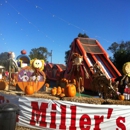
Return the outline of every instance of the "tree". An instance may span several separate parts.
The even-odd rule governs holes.
[[[48,48],[42,47],[38,47],[40,48],[35,48],[31,49],[30,53],[29,54],[30,59],[35,59],[33,58],[42,59],[46,62],[49,55],[50,57],[50,54],[47,49]]]
[[[120,43],[115,43],[117,42],[112,43],[110,47],[109,46],[107,50],[111,51],[113,55],[113,57],[110,57],[110,58],[113,63],[122,74],[123,74],[122,69],[122,68],[124,64],[125,63],[130,61],[130,41],[125,42],[123,41]]]
[[[65,63],[67,64],[68,59],[70,51],[70,50],[69,50],[65,52]],[[79,33],[78,36],[78,37],[89,38],[88,34],[87,36],[86,33],[82,34],[83,33]],[[72,42],[69,47],[71,49],[71,46]]]
[[[79,37],[89,38],[88,34],[87,36],[86,33],[82,34],[83,33],[79,33],[78,36]]]
[[[70,50],[69,50],[65,52],[65,62],[67,65],[68,58],[70,51]],[[69,47],[71,49],[71,46],[72,42]]]

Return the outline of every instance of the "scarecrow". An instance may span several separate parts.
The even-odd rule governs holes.
[[[123,75],[121,76],[116,78],[115,81],[119,81],[119,87],[118,85],[119,92],[123,95],[125,88],[130,88],[130,62],[126,62],[123,66],[122,71],[123,69]]]
[[[83,63],[82,64],[83,58],[84,57],[77,53],[72,53],[72,58],[71,56],[72,62],[72,67],[69,73],[70,77],[73,78],[72,76],[74,76],[74,78],[76,81],[77,90],[79,93],[80,96],[80,93],[84,91],[84,80],[85,78],[89,79],[89,75]]]
[[[15,82],[16,80],[17,75],[16,77],[18,70],[18,66],[15,59],[15,53],[13,52],[8,52],[8,56],[7,65],[7,69],[9,73],[9,88],[10,90],[10,86],[11,82]]]

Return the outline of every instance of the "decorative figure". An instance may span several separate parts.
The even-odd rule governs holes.
[[[26,66],[26,67],[20,69],[20,70],[17,75],[18,83],[17,81],[18,86],[21,90],[25,92],[25,88],[28,86],[34,85],[32,84],[34,83],[30,82],[30,78],[32,75],[34,71],[33,70],[30,66]]]
[[[7,66],[9,74],[9,90],[10,88],[10,84],[12,80],[14,83],[16,72],[18,72],[18,66],[15,59],[15,53],[13,52],[9,52],[8,55],[8,64],[7,65],[9,66]]]
[[[36,76],[35,80],[36,79],[37,82],[38,80],[38,76],[43,75],[43,71],[42,71],[44,68],[44,60],[34,59],[35,60],[31,60],[31,66],[34,71],[33,77],[34,76]]]
[[[18,73],[17,77],[18,81],[17,83],[19,88],[24,92],[25,92],[25,88],[28,86],[32,87],[30,86],[32,86],[34,91],[35,92],[39,91],[44,84],[45,84],[45,80],[46,78],[45,73],[40,72],[44,75],[39,75],[37,76],[34,74],[35,72],[34,68],[33,70],[31,66],[27,66],[23,68],[21,68],[21,69]]]
[[[70,77],[72,77],[72,75],[76,78],[74,78],[76,81],[77,91],[79,92],[79,96],[81,96],[80,93],[84,91],[84,77],[88,79],[89,79],[89,75],[85,67],[82,62],[83,60],[83,56],[81,56],[81,55],[77,53],[73,53],[72,56],[72,67],[69,73]]]
[[[25,73],[21,76],[19,73],[19,77],[23,82],[27,82],[29,80],[29,76],[28,76],[26,71],[23,72]]]
[[[32,62],[30,64],[32,68],[34,71],[33,75],[32,73],[32,78],[36,83],[41,80],[43,79],[45,82],[46,79],[44,71],[43,73],[44,65],[44,60],[34,59],[30,61]]]
[[[130,62],[126,62],[123,66],[123,67],[122,70],[123,68],[123,73],[129,77],[130,77]]]
[[[117,98],[117,94],[118,94],[117,90],[119,82],[112,82],[112,80],[107,78],[105,74],[103,73],[101,68],[98,63],[99,62],[95,63],[92,67],[89,68],[94,70],[92,71],[94,72],[92,76],[93,78],[93,79],[90,85],[91,85],[92,91],[98,92],[99,96],[99,97],[103,97],[104,99],[109,98]]]
[[[126,62],[123,66],[122,68],[123,72],[124,75],[121,76],[116,78],[115,81],[119,81],[119,87],[118,85],[119,92],[123,95],[125,89],[126,87],[128,91],[128,89],[130,89],[130,62]],[[128,87],[128,88],[127,88],[127,87]]]

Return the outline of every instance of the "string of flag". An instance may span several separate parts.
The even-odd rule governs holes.
[[[71,26],[80,30],[84,32],[84,33],[88,33],[91,34],[91,33],[84,29],[83,29],[80,27],[70,22],[69,22],[66,20],[58,16],[47,10],[46,10],[42,7],[41,7],[38,5],[33,4],[33,2],[29,0],[25,0],[28,2],[32,5],[34,6],[34,8],[38,9],[47,13],[53,17],[54,18],[58,19],[58,20],[63,22],[70,26]],[[34,24],[26,17],[16,8],[10,3],[6,0],[5,1],[6,5],[7,4],[19,15],[29,24],[33,26],[37,31],[42,33],[45,37],[51,40],[51,42],[54,42],[54,39],[53,39],[44,32],[41,30]],[[100,37],[96,35],[95,37],[98,38],[102,38],[100,39],[107,41],[105,42],[110,42],[110,41],[104,38]],[[15,23],[17,24],[19,22],[16,21]],[[0,3],[1,7],[2,5],[2,3]],[[21,27],[21,32],[23,30]],[[27,33],[26,36],[28,36]],[[2,39],[4,39],[3,37]],[[9,16],[9,13],[8,14]],[[1,33],[2,35],[2,32]],[[6,45],[6,42],[5,43]]]
[[[90,32],[89,32],[86,30],[70,22],[69,22],[66,20],[54,14],[49,11],[44,9],[44,8],[37,5],[33,4],[33,2],[29,0],[25,0],[28,2],[32,5],[37,9],[39,9],[47,13],[53,17],[54,19],[54,17],[65,23],[78,29],[85,33],[88,33],[94,35]],[[106,39],[96,35],[93,37],[100,38],[105,41],[107,42],[111,42],[112,44],[112,42]]]
[[[54,42],[54,40],[41,30],[27,18],[17,9],[11,4],[7,1],[4,2],[10,6],[10,7],[16,11],[18,15],[20,15],[23,19],[27,21],[27,23],[33,26],[37,31],[42,33],[45,37],[51,40],[51,42]],[[17,24],[19,22],[14,22]],[[21,30],[23,30],[22,27]],[[1,3],[1,5],[2,5],[2,4]],[[8,13],[8,15],[9,15],[9,14]]]

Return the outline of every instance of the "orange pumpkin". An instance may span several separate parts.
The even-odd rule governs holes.
[[[68,83],[71,83],[71,80],[68,80]]]
[[[65,89],[63,88],[61,88],[63,94],[65,91]]]
[[[49,83],[45,83],[45,87],[49,87],[48,88],[50,87]]]
[[[60,95],[62,92],[62,90],[60,86],[58,86],[57,91],[57,95]]]
[[[63,97],[65,97],[65,95],[66,94],[62,93],[60,95],[61,99]]]
[[[66,79],[65,78],[65,83],[68,84],[68,80]]]
[[[47,83],[45,85],[46,89],[45,87],[46,92],[48,92],[48,88],[51,86]]]
[[[74,84],[67,84],[65,90],[65,95],[68,97],[74,97],[76,94],[76,88]]]
[[[66,80],[66,78],[63,78],[62,81],[65,82]]]
[[[51,93],[54,97],[57,93],[57,87],[56,89],[55,87],[51,89]]]
[[[54,88],[56,91],[57,93],[57,87],[54,87]]]
[[[7,84],[6,83],[6,82],[1,80],[0,83],[0,90],[4,90],[5,89]]]
[[[119,100],[124,100],[125,99],[124,95],[119,95]]]
[[[30,95],[32,95],[34,92],[34,87],[31,85],[27,85],[25,88],[25,94]]]

